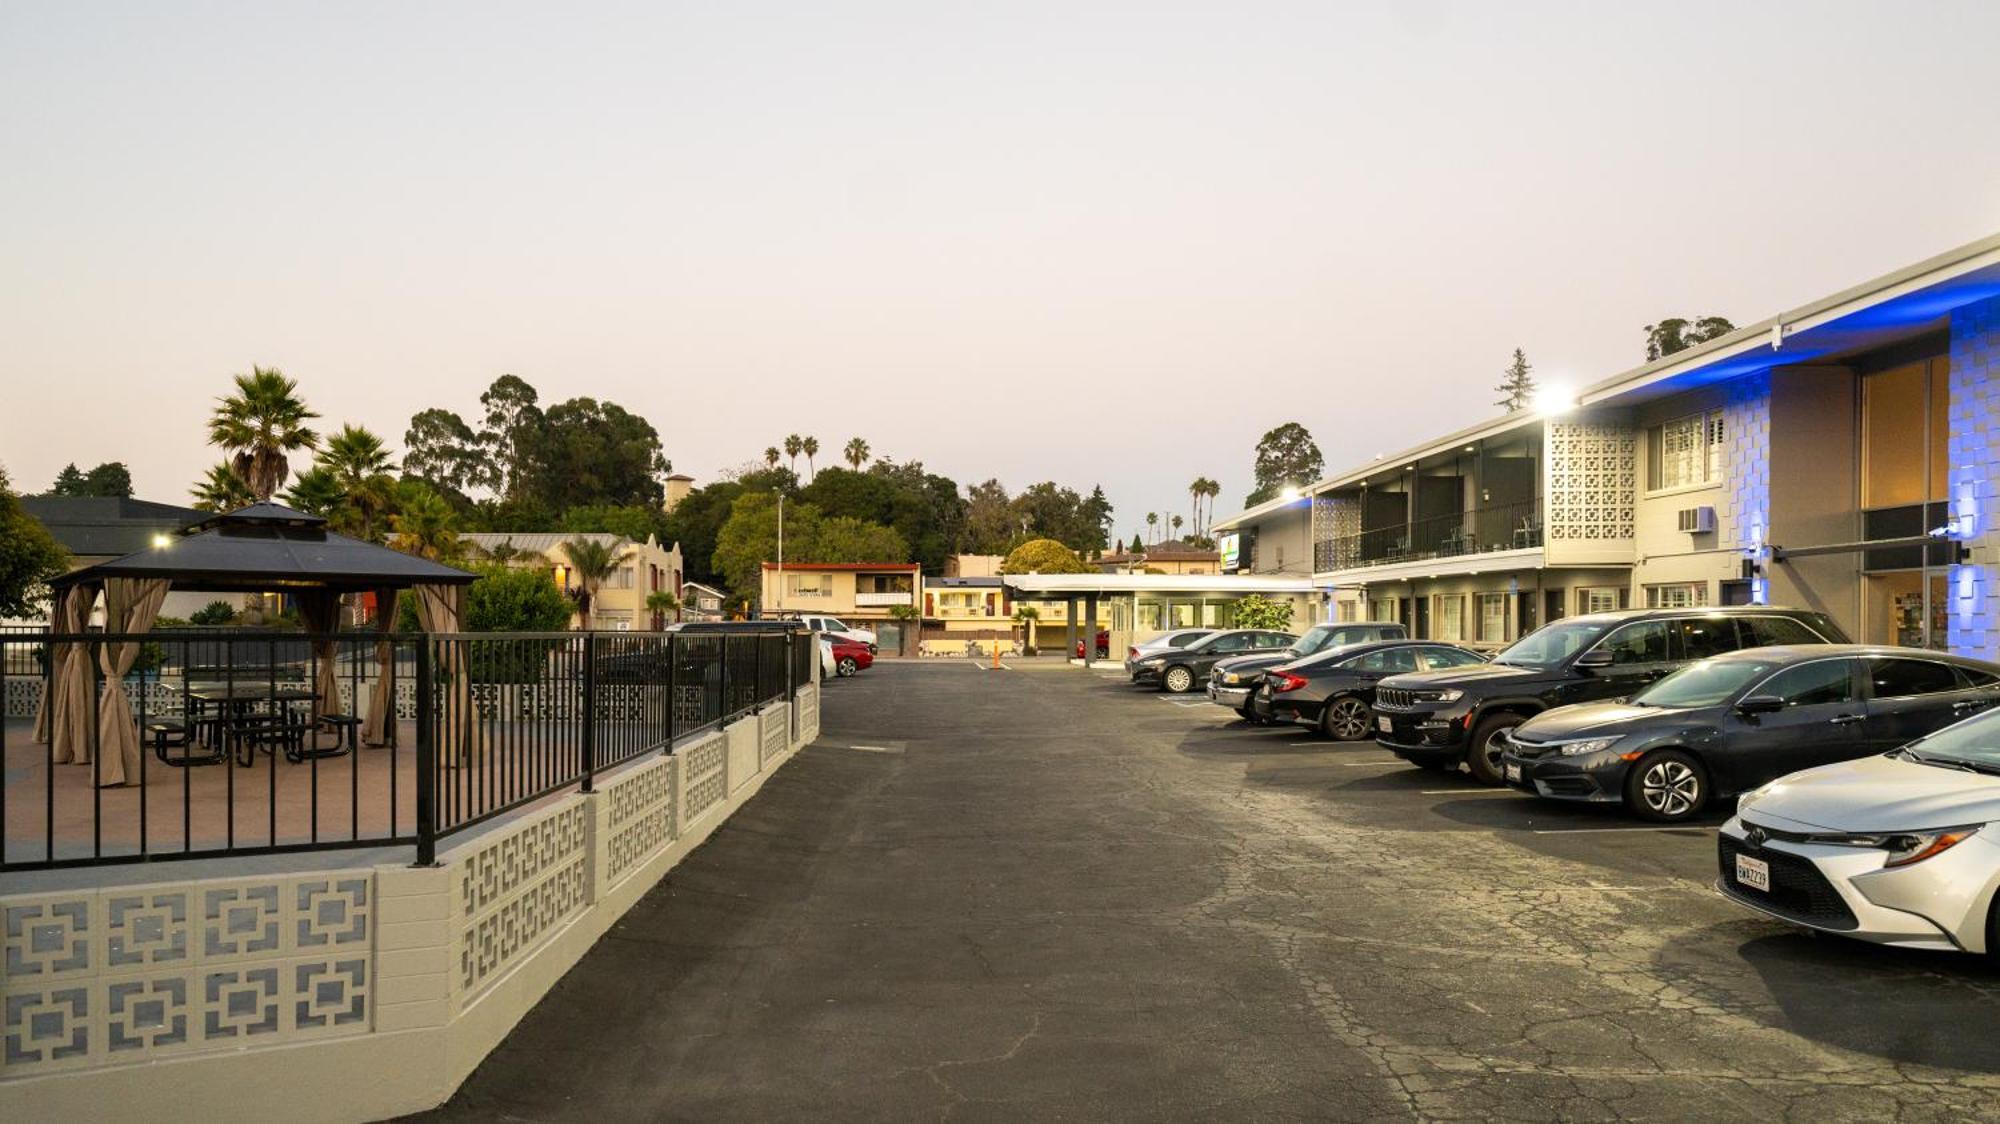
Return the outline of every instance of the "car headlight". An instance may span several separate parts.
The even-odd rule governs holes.
[[[1886,852],[1884,868],[1893,868],[1911,865],[1942,853],[1975,834],[1979,829],[1978,825],[1905,832],[1860,833],[1849,834],[1835,833],[1808,836],[1806,841],[1810,843],[1882,850]]]
[[[1241,682],[1241,676],[1234,672],[1227,672],[1221,677],[1221,681],[1225,684],[1235,684]]]
[[[1568,757],[1589,755],[1608,749],[1621,739],[1615,736],[1559,743],[1556,747],[1560,755]]]
[[[1432,690],[1422,690],[1413,692],[1413,696],[1419,701],[1449,703],[1457,701],[1463,697],[1463,690],[1454,688]]]

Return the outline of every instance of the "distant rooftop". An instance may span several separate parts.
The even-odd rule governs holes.
[[[211,517],[211,513],[180,506],[128,498],[108,497],[23,496],[20,500],[24,510],[44,524],[63,547],[79,558],[115,558],[150,547],[156,535],[176,535],[186,528]]]

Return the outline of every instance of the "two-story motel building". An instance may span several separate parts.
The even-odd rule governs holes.
[[[1310,575],[1328,618],[1403,620],[1416,635],[1496,647],[1561,616],[1612,608],[1770,602],[1826,611],[1859,641],[1930,646],[1993,659],[2000,651],[2000,340],[2000,235],[1943,254],[1591,385],[1571,400],[1502,417],[1344,471],[1215,525],[1239,572],[1272,571],[1267,543],[1310,544]]]

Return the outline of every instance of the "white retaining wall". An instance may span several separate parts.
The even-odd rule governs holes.
[[[0,897],[0,1120],[264,1121],[276,1110],[298,1121],[369,1121],[442,1103],[521,1018],[635,901],[757,791],[773,771],[818,736],[819,688],[812,684],[785,703],[597,779],[597,792],[573,794],[444,853],[435,867],[384,866],[267,877],[183,881]],[[200,862],[173,867],[193,875]]]

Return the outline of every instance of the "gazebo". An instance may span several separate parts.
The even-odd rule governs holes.
[[[376,596],[377,676],[361,726],[363,739],[379,746],[391,736],[393,721],[389,692],[381,688],[393,673],[392,632],[398,593],[414,590],[420,626],[428,633],[457,633],[462,623],[464,590],[476,575],[448,565],[328,531],[325,519],[266,501],[208,519],[148,549],[69,573],[52,581],[51,636],[83,635],[100,592],[104,599],[106,642],[96,647],[103,686],[97,709],[98,782],[106,786],[138,783],[140,735],[124,682],[139,657],[143,643],[132,638],[150,630],[170,589],[225,593],[283,593],[296,601],[316,660],[315,710],[338,698],[334,655],[341,597],[368,592]],[[53,762],[87,764],[91,761],[89,645],[52,640],[49,684],[36,717],[35,740],[50,743]],[[456,689],[468,691],[460,675]]]

